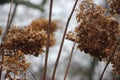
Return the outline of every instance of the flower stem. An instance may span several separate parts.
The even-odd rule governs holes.
[[[46,80],[47,67],[48,55],[49,51],[50,39],[50,33],[51,29],[50,31],[51,27],[51,23],[52,11],[53,0],[50,0],[50,7],[49,11],[50,9],[49,14],[49,24],[47,28],[47,44],[46,53],[44,67],[44,75],[43,80]]]
[[[70,55],[67,67],[64,78],[64,80],[66,80],[66,79],[69,69],[72,57],[75,46],[76,42],[74,42]]]
[[[62,40],[59,50],[57,58],[55,64],[52,76],[52,80],[54,80],[56,72],[56,71],[59,61],[61,54],[62,49],[64,42],[65,37],[68,27],[70,21],[74,11],[77,4],[78,0],[75,1],[75,2],[72,10],[69,17],[68,18],[64,32],[62,39]]]
[[[12,3],[13,5],[13,0],[11,0],[10,9],[9,10],[8,17],[7,21],[5,34],[3,35],[2,40],[3,42],[7,34],[10,27],[9,24],[11,18],[10,13],[11,15]],[[1,77],[2,75],[2,70],[3,66],[1,64],[0,69],[0,80],[3,78]],[[1,51],[0,52],[2,52],[1,55],[2,53],[1,57],[2,56],[1,62],[3,62],[4,58],[4,54],[2,50],[2,48],[0,49]]]

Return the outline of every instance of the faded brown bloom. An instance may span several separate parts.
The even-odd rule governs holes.
[[[37,31],[36,30],[38,31],[45,30],[47,34],[47,28],[49,24],[49,21],[46,19],[35,19],[37,20],[33,20],[29,27],[33,30]],[[51,27],[50,32],[51,30],[50,35],[50,44],[49,42],[50,46],[51,46],[55,45],[56,39],[55,41],[54,33],[57,29],[57,25],[55,21],[51,21]]]
[[[120,0],[107,0],[109,8],[111,14],[119,14],[120,16]]]
[[[37,56],[43,52],[44,51],[43,48],[44,46],[45,48],[47,36],[45,31],[44,30],[38,31],[33,30],[29,27],[21,28],[23,29],[16,27],[12,27],[9,31],[9,32],[6,37],[4,41],[2,42],[1,47],[3,47],[4,51],[7,51],[7,53],[11,53],[18,50],[22,51],[24,54],[31,54],[35,56]]]
[[[7,76],[5,77],[10,79],[13,77],[9,74],[19,75],[25,73],[26,71],[29,67],[30,63],[26,62],[25,58],[24,53],[21,52],[21,51],[17,51],[11,54],[10,55],[6,54],[3,56],[3,62],[2,60],[3,65],[2,63],[3,69],[3,70],[7,72],[5,76]]]
[[[78,11],[77,18],[77,22],[79,23],[78,27],[75,28],[75,32],[71,33],[73,32],[68,33],[67,36],[68,39],[76,42],[77,44],[78,42],[78,47],[80,50],[86,52],[84,53],[89,53],[91,55],[96,57],[100,60],[104,59],[102,58],[107,58],[111,54],[114,49],[115,44],[116,46],[117,41],[118,41],[116,37],[118,37],[115,35],[117,35],[119,31],[118,30],[118,22],[114,20],[109,16],[105,16],[104,14],[105,10],[99,6],[98,6],[95,4],[87,0],[83,0],[79,6],[79,9],[76,10]]]
[[[30,25],[30,27],[34,30],[41,30],[39,31],[43,30],[47,31],[47,28],[49,24],[49,21],[46,19],[36,19],[35,21],[34,19]],[[55,21],[51,21],[51,33],[55,32],[57,29],[57,25]]]

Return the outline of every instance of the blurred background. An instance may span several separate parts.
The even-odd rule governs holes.
[[[76,48],[75,48],[71,63],[69,72],[67,78],[67,80],[98,80],[103,70],[106,63],[104,62],[100,62],[89,55],[82,52]],[[50,0],[14,0],[14,4],[15,3],[12,7],[12,12],[16,13],[14,15],[14,17],[12,23],[13,24],[22,27],[29,25],[33,20],[40,18],[49,18],[49,6]],[[50,48],[49,56],[48,61],[47,79],[50,80],[52,75],[55,61],[56,60],[63,33],[68,17],[69,16],[75,1],[76,0],[52,0],[54,1],[53,5],[52,20],[55,20],[58,24],[59,28],[58,29],[55,33],[56,39],[56,45]],[[65,74],[66,68],[70,54],[71,49],[73,44],[71,41],[65,40],[63,48],[62,53],[59,64],[57,70],[56,79],[54,80],[63,80],[63,78]],[[43,76],[44,62],[45,58],[45,54],[43,54],[38,57],[30,56],[26,56],[26,58],[31,64],[30,68],[33,73],[37,78],[42,80]],[[4,29],[5,29],[7,22],[8,14],[10,6],[10,1],[12,0],[0,0],[0,26]],[[76,17],[76,12],[74,12],[74,15],[73,15],[69,25],[68,31],[71,30],[72,30],[77,26]],[[105,73],[103,80],[110,80],[112,76],[111,75],[112,70],[111,65],[109,65]],[[104,7],[106,7],[106,3],[105,0],[94,0],[95,3]],[[32,78],[31,76],[31,80],[34,80],[33,76]],[[30,75],[32,74],[28,74],[28,76]],[[78,3],[79,5],[79,2]]]

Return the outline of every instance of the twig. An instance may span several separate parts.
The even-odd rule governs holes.
[[[11,17],[11,18],[9,22],[9,25],[8,26],[10,27],[12,22],[13,22],[16,12],[17,8],[18,5],[16,3]]]
[[[28,69],[28,70],[32,75],[35,80],[37,80],[36,76],[34,74],[31,70],[32,69]]]
[[[5,33],[2,38],[2,40],[3,42],[7,34],[10,27],[11,26],[7,26],[9,25],[10,17],[11,10],[12,8],[13,0],[11,0],[11,3],[9,11],[8,16],[6,27],[6,29]],[[0,68],[0,80],[1,80],[2,72],[2,67],[3,69],[2,65]],[[1,63],[4,59],[3,60],[4,57],[4,53],[2,53],[2,58]]]
[[[49,24],[47,28],[47,43],[46,54],[45,58],[44,71],[44,75],[43,80],[46,80],[47,67],[48,55],[49,51],[50,39],[50,35],[51,27],[51,23],[52,11],[53,0],[50,0],[50,7],[49,11],[50,9],[49,14]]]
[[[108,61],[99,79],[100,80],[102,80],[104,74],[107,68],[107,67],[115,53],[118,46],[120,42],[120,40],[119,40],[115,47],[115,48],[111,56],[110,56]]]
[[[66,79],[69,69],[72,57],[75,46],[76,42],[74,42],[70,55],[67,67],[64,78],[64,80],[66,80]]]
[[[29,1],[25,0],[14,0],[15,5],[16,4],[20,4],[24,5],[37,9],[41,11],[44,11],[44,6],[43,8],[44,5],[43,4],[39,5],[34,4]],[[0,3],[1,4],[8,3],[12,1],[10,0],[4,0],[4,1]]]
[[[22,0],[14,0],[15,5],[16,4],[20,4],[28,6],[39,10],[44,11],[43,5],[37,5],[32,3],[28,1]]]
[[[7,34],[10,27],[9,24],[11,17],[11,12],[13,1],[14,0],[11,0],[11,3],[8,15],[8,17],[7,21],[5,34],[3,36],[2,41],[4,41],[5,37]]]
[[[54,70],[53,71],[52,80],[54,80],[54,79],[56,72],[56,71],[58,64],[60,58],[63,45],[65,37],[68,27],[70,21],[74,11],[77,3],[79,1],[77,0],[76,0],[72,10],[69,17],[68,18],[65,29],[62,39],[62,40],[59,51],[56,62],[55,63]]]

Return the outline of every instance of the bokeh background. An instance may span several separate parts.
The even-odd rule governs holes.
[[[71,63],[69,72],[67,78],[67,80],[98,80],[103,70],[106,63],[104,62],[100,62],[89,55],[82,52],[76,48],[75,48]],[[55,33],[56,38],[56,42],[55,46],[51,47],[50,49],[48,61],[47,78],[49,80],[50,80],[52,75],[55,61],[56,60],[60,45],[62,37],[67,20],[70,13],[74,4],[75,0],[52,0],[54,1],[53,5],[52,20],[55,20],[58,24],[58,29]],[[40,18],[44,18],[48,19],[49,13],[49,6],[50,0],[15,0],[17,4],[17,7],[15,3],[12,8],[13,11],[15,7],[16,9],[14,19],[13,18],[12,24],[22,27],[29,25],[33,20]],[[65,40],[63,48],[62,53],[59,64],[57,70],[56,79],[54,80],[63,80],[63,76],[64,78],[66,68],[70,54],[71,49],[73,44],[71,41]],[[45,58],[45,54],[44,53],[38,57],[30,56],[32,55],[26,56],[26,58],[31,64],[30,68],[33,73],[37,78],[42,80],[43,76],[44,62]],[[10,6],[10,0],[0,0],[0,26],[4,29],[5,29],[7,22],[8,14]],[[73,15],[69,25],[68,31],[71,30],[72,30],[77,26],[76,17],[76,12],[74,12],[74,15]],[[111,65],[109,65],[105,73],[103,80],[110,80],[111,78],[111,74],[112,70]],[[95,3],[103,7],[106,7],[106,3],[105,0],[94,0]],[[31,76],[30,80],[34,80],[33,76],[32,78]],[[32,73],[28,73],[28,76],[32,75],[30,74]],[[80,1],[81,0],[79,0],[78,5]],[[23,1],[23,3],[21,2]]]

